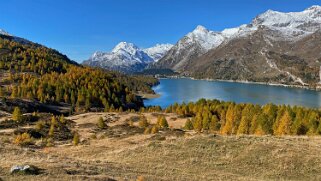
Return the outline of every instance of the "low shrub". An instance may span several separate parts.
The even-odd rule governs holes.
[[[33,144],[33,140],[31,136],[29,136],[31,135],[27,133],[24,133],[17,135],[15,139],[14,140],[14,144],[21,146],[26,146],[31,145]]]

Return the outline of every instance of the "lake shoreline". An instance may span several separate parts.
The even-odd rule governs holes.
[[[306,86],[295,85],[285,84],[277,83],[259,82],[250,81],[238,80],[234,80],[216,79],[199,79],[191,77],[179,76],[171,76],[167,77],[162,77],[157,79],[183,79],[200,80],[212,82],[228,82],[237,83],[252,84],[263,85],[274,86],[283,87],[292,88],[296,88],[308,90],[317,91],[321,91],[321,82],[320,85],[314,88],[313,88]]]
[[[270,103],[280,105],[284,104],[294,106],[300,106],[320,109],[321,105],[321,91],[319,91],[280,84],[271,84],[254,82],[242,81],[215,80],[201,79],[195,79],[187,77],[163,77],[159,79],[161,86],[152,88],[158,94],[157,97],[149,97],[144,100],[144,104],[148,106],[159,105],[162,107],[168,106],[176,102],[180,103],[183,102],[192,102],[203,98],[206,99],[215,99],[225,101],[230,101],[238,103],[250,103],[262,105]]]

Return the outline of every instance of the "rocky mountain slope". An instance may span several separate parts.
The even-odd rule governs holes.
[[[149,66],[150,69],[171,69],[180,72],[184,72],[187,66],[191,64],[194,64],[193,60],[204,54],[210,50],[216,48],[224,42],[233,37],[237,36],[241,37],[246,35],[256,28],[251,26],[243,25],[239,27],[225,30],[221,32],[217,32],[211,31],[207,29],[203,26],[199,25],[196,29],[189,33],[177,42],[177,44],[173,46],[163,58],[159,61]]]
[[[319,69],[318,63],[321,59],[320,51],[321,47],[319,43],[321,39],[320,32],[317,32],[296,42],[282,41],[276,41],[267,35],[276,33],[265,27],[263,27],[248,37],[235,39],[230,42],[210,51],[197,59],[198,63],[193,65],[188,66],[185,73],[197,78],[205,78],[229,80],[249,81],[258,82],[276,83],[300,85],[301,86],[315,86],[319,79],[318,73]]]
[[[121,42],[110,52],[105,53],[103,52],[95,52],[88,60],[83,62],[83,64],[95,67],[99,67],[111,70],[114,70],[127,73],[132,73],[141,71],[149,64],[157,61],[164,56],[164,54],[173,46],[169,44],[158,44],[154,47],[149,48],[145,49],[141,49],[132,43]]]
[[[199,26],[195,30],[183,37],[161,60],[149,67],[154,68],[165,69],[169,68],[182,74],[198,78],[221,79],[228,80],[249,81],[273,83],[279,83],[315,87],[320,80],[319,72],[321,57],[320,37],[321,25],[321,6],[313,6],[301,12],[295,12],[285,13],[269,10],[253,19],[251,23],[236,28],[226,29],[221,32],[213,32]]]

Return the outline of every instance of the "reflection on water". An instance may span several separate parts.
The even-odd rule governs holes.
[[[154,105],[159,105],[164,108],[165,107],[176,102],[180,103],[185,102],[196,101],[202,98],[211,99],[215,99],[240,103],[245,103],[247,102],[257,104],[264,104],[271,103],[278,104],[297,105],[317,108],[321,107],[321,92],[296,88],[290,88],[284,87],[253,84],[249,84],[230,82],[208,81],[202,80],[180,79],[161,79],[159,85],[154,88],[155,92],[161,95],[159,98],[145,100],[145,106]]]

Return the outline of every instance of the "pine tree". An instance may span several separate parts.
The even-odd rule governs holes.
[[[293,133],[295,135],[302,135],[306,134],[307,130],[307,129],[303,122],[304,120],[304,116],[305,118],[302,108],[298,108],[296,114],[296,115],[291,128],[291,133]]]
[[[235,120],[234,109],[234,104],[231,104],[228,108],[228,109],[226,113],[226,122],[222,130],[222,134],[232,134]]]
[[[159,130],[157,125],[154,125],[151,130],[151,134],[156,134]]]
[[[18,96],[18,90],[16,86],[14,86],[12,90],[11,97],[13,98],[17,98]]]
[[[214,114],[211,118],[211,120],[209,126],[209,130],[212,132],[218,131],[220,129],[220,125],[218,117],[215,115]]]
[[[286,109],[285,105],[281,105],[283,106],[279,107],[277,114],[277,115],[273,124],[273,132],[276,136],[279,128],[280,121],[286,110]]]
[[[258,126],[258,115],[254,115],[251,120],[250,131],[249,129],[249,134],[255,134],[255,132]]]
[[[158,116],[157,125],[161,128],[168,128],[168,126],[169,126],[167,121],[165,117],[163,116]]]
[[[283,116],[282,116],[280,120],[279,127],[277,128],[276,135],[289,135],[291,133],[291,129],[292,119],[289,112],[287,111],[285,111]]]
[[[313,135],[317,134],[319,125],[320,123],[320,117],[317,113],[313,111],[309,111],[308,115],[307,113],[307,119],[306,117],[308,124],[308,130],[307,134],[312,135]]]
[[[202,129],[205,130],[209,130],[210,121],[209,118],[208,114],[204,114],[202,117]]]
[[[250,121],[251,121],[249,117],[247,116],[243,116],[241,119],[240,125],[239,125],[238,129],[237,134],[249,134],[250,126]]]
[[[202,118],[200,114],[198,114],[198,117],[197,115],[193,121],[192,120],[193,124],[193,127],[196,132],[201,132],[203,128],[202,122]]]
[[[72,142],[74,146],[77,146],[79,144],[80,138],[79,134],[76,132],[75,131],[73,138],[73,142]]]
[[[242,115],[241,119],[237,132],[237,134],[249,134],[250,132],[250,128],[252,117],[253,119],[254,106],[250,104],[247,104],[244,108],[242,112]]]
[[[267,115],[263,113],[260,113],[258,116],[257,122],[258,124],[258,128],[259,126],[261,130],[262,128],[262,132],[265,134],[272,134],[273,132],[273,122],[269,122],[269,119]]]
[[[67,123],[66,122],[65,117],[64,119],[64,115],[62,115],[59,117],[59,121],[63,124]]]
[[[193,124],[191,120],[192,119],[187,119],[185,123],[184,129],[189,130],[193,130],[194,128],[193,129]]]
[[[22,115],[21,111],[19,107],[15,107],[13,113],[12,117],[13,121],[21,122],[22,120]]]
[[[49,137],[53,137],[54,135],[55,128],[57,124],[57,122],[55,116],[52,116],[51,122],[48,134]]]

